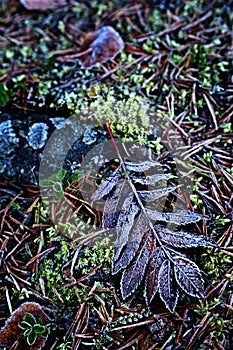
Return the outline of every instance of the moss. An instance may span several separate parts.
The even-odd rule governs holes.
[[[102,264],[102,268],[105,273],[110,273],[110,269],[113,252],[113,247],[109,245],[109,240],[106,236],[106,238],[100,238],[95,241],[97,242],[93,242],[92,246],[88,246],[82,251],[81,251],[76,263],[75,269],[79,274],[83,275],[87,273],[93,268],[98,265]]]
[[[222,252],[217,252],[207,248],[206,252],[201,255],[201,260],[202,264],[205,268],[205,270],[211,277],[212,281],[220,281],[220,280],[225,272],[231,267],[232,262],[231,257]]]

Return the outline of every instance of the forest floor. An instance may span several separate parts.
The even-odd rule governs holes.
[[[168,181],[169,185],[181,185],[164,205],[164,210],[187,209],[200,215],[201,221],[187,219],[180,234],[190,233],[191,240],[195,234],[218,244],[206,247],[186,241],[178,247],[180,260],[184,253],[191,257],[190,264],[196,272],[196,279],[185,283],[175,274],[176,281],[172,281],[172,273],[167,278],[167,294],[172,293],[170,289],[173,282],[178,284],[180,295],[174,302],[174,311],[171,305],[172,295],[166,297],[160,282],[159,291],[148,306],[144,284],[151,282],[145,278],[123,299],[127,273],[121,271],[112,275],[113,246],[107,233],[103,235],[100,207],[83,198],[80,188],[86,193],[95,191],[97,173],[92,173],[87,180],[85,172],[75,163],[75,169],[60,169],[38,184],[21,183],[3,176],[0,186],[0,327],[0,349],[58,349],[62,350],[81,349],[136,349],[229,350],[233,348],[233,271],[232,212],[233,162],[232,147],[233,135],[232,114],[232,1],[202,0],[179,1],[175,0],[147,1],[85,1],[67,0],[67,4],[42,11],[27,9],[16,0],[7,0],[0,3],[0,115],[19,112],[23,119],[29,118],[31,113],[46,114],[53,118],[61,116],[69,121],[69,127],[75,120],[90,126],[84,136],[89,150],[111,138],[103,120],[108,119],[114,137],[140,146],[137,159],[142,161],[143,150],[151,150],[156,161],[179,178],[173,182]],[[116,42],[119,52],[113,57],[102,59],[108,48],[100,36],[96,62],[88,67],[92,53],[89,47],[98,35],[96,30],[109,25],[118,32],[124,43],[124,48]],[[197,297],[200,287],[200,272],[204,279],[205,298]],[[107,171],[102,164],[98,166],[104,177],[115,165],[107,163]],[[5,146],[5,123],[0,132],[0,146]],[[141,265],[138,274],[146,272]],[[129,262],[128,274],[134,266]],[[99,147],[94,155],[102,154]],[[48,149],[50,154],[60,150]]]

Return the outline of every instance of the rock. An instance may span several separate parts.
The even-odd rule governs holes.
[[[78,165],[82,162],[83,156],[96,144],[101,141],[104,136],[103,130],[96,130],[95,126],[85,122],[81,122],[79,118],[71,117],[67,118],[57,115],[52,117],[42,113],[29,112],[25,113],[19,110],[13,110],[6,113],[0,111],[0,145],[1,149],[0,156],[0,181],[4,181],[6,177],[10,180],[31,184],[38,184],[39,180],[39,174],[45,178],[57,172],[61,169],[65,169],[69,175],[73,173]]]

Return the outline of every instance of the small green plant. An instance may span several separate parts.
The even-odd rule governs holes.
[[[217,316],[210,322],[210,326],[216,327],[219,329],[214,330],[213,333],[213,337],[215,338],[222,343],[224,342],[225,338],[225,336],[223,332],[224,326],[224,319],[221,317]]]
[[[66,172],[66,170],[62,169],[56,173],[51,175],[48,179],[44,179],[40,181],[40,186],[43,187],[52,187],[54,192],[55,198],[58,199],[58,200],[63,198],[63,192],[62,181],[65,176]]]
[[[210,249],[206,249],[206,253],[205,251],[202,255],[203,266],[204,265],[209,274],[213,276],[212,278],[218,280],[231,264],[231,257],[227,255],[223,252],[214,252]]]
[[[50,326],[52,325],[43,325],[43,321],[42,318],[38,318],[38,322],[32,314],[27,312],[24,317],[22,322],[19,322],[18,325],[20,328],[24,330],[24,335],[27,339],[28,346],[29,345],[33,345],[36,341],[38,337],[40,337],[47,338],[49,334],[51,329]]]
[[[196,209],[198,206],[202,204],[202,200],[201,200],[199,195],[197,194],[193,194],[189,196],[191,197],[190,198],[192,202],[194,205],[193,207]]]
[[[199,300],[199,304],[196,307],[195,312],[200,315],[206,315],[206,314],[211,312],[212,311],[219,305],[220,305],[220,300],[218,298],[214,298],[212,301],[204,300]]]
[[[65,177],[67,173],[68,172],[64,169],[60,169],[59,171],[51,175],[48,179],[44,179],[40,180],[40,186],[43,188],[52,188],[54,195],[57,200],[61,200],[62,199],[64,195],[63,188],[65,188],[69,187],[72,181],[78,181],[82,179],[85,175],[83,171],[79,170],[72,174],[70,176],[66,181]]]
[[[72,348],[72,343],[69,341],[63,341],[65,342],[61,343],[57,349],[60,350],[71,350]]]
[[[0,107],[5,107],[7,105],[10,100],[10,99],[14,94],[12,90],[7,88],[4,84],[0,82]]]

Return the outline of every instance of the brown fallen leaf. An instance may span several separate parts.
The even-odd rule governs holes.
[[[98,30],[94,32],[89,33],[83,37],[83,42],[81,46],[81,53],[83,52],[79,59],[80,59],[83,68],[90,68],[98,62],[104,62],[114,57],[120,52],[124,49],[124,43],[120,35],[113,27],[109,26],[104,26]]]
[[[67,0],[20,0],[21,4],[28,10],[43,10],[52,9],[61,6],[67,5]]]
[[[24,335],[24,330],[19,327],[19,322],[22,322],[24,317],[26,313],[31,313],[37,321],[41,317],[43,321],[43,325],[46,325],[52,322],[52,321],[44,312],[39,304],[32,302],[27,302],[22,304],[19,308],[14,311],[12,315],[8,318],[4,327],[0,331],[0,345],[7,346],[13,346],[14,344],[14,349],[21,350],[38,350],[42,348],[47,339],[40,336],[39,335],[34,345],[28,345],[26,338]]]

